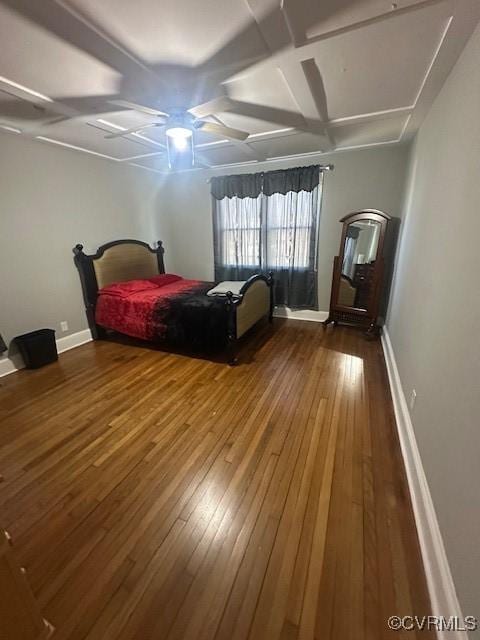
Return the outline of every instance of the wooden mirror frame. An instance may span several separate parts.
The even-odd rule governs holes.
[[[367,330],[367,335],[374,336],[380,334],[380,327],[378,323],[378,314],[385,266],[384,251],[387,226],[391,219],[389,215],[379,210],[371,209],[365,209],[348,214],[339,221],[343,224],[339,254],[334,259],[330,305],[329,316],[324,323],[325,327],[331,322],[335,326],[339,323],[363,327]],[[380,229],[370,294],[368,303],[365,308],[352,307],[344,305],[338,303],[338,299],[344,256],[347,231],[350,224],[363,220],[370,220],[380,224]]]

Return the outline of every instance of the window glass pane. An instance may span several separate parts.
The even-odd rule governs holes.
[[[220,252],[219,259],[224,266],[250,267],[259,268],[261,263],[260,248],[261,202],[260,198],[234,198],[225,198],[216,202],[217,212],[217,230],[220,242]]]
[[[224,230],[222,233],[222,252],[221,256],[222,264],[226,266],[245,266],[260,267],[260,229],[256,230]]]
[[[220,224],[220,228],[227,229],[248,229],[260,227],[260,215],[261,211],[260,202],[260,198],[255,199],[249,198],[240,198],[234,197],[232,198],[225,198],[218,203],[221,215],[219,220]]]

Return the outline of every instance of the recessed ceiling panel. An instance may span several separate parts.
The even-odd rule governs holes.
[[[252,160],[251,156],[247,156],[239,147],[232,145],[227,147],[214,147],[204,148],[199,150],[202,156],[204,156],[207,161],[213,165],[221,165],[225,164],[246,162]]]
[[[134,163],[136,165],[157,171],[164,172],[169,171],[168,162],[166,155],[155,155],[153,156],[146,156],[142,158],[136,158],[131,160],[131,163]]]
[[[399,139],[408,117],[404,115],[399,117],[379,119],[369,122],[346,125],[331,128],[331,132],[335,140],[336,147],[340,147],[355,146],[395,141]]]
[[[226,84],[229,96],[234,100],[251,105],[263,107],[270,107],[292,113],[292,120],[297,122],[300,115],[298,106],[294,99],[281,71],[273,63],[245,73]],[[255,109],[252,109],[252,115],[246,116],[231,112],[220,113],[220,118],[229,126],[241,129],[251,133],[261,133],[289,126],[289,122],[281,124],[277,122],[266,119],[263,115],[262,111],[258,110],[258,117],[252,117],[255,113]]]
[[[394,17],[388,20],[372,24],[355,31],[336,36],[308,47],[308,52],[314,56],[323,79],[327,100],[327,108],[330,119],[375,112],[412,105],[416,99],[447,25],[444,6],[437,5]]]
[[[285,4],[289,16],[299,34],[304,33],[307,39],[315,38],[330,32],[344,29],[352,24],[371,20],[386,14],[391,14],[406,7],[419,4],[422,0],[381,0],[321,0],[303,0],[300,11],[298,0],[286,0]]]
[[[148,63],[170,63],[193,66],[207,61],[211,58],[217,56],[220,63],[228,64],[235,58],[248,57],[254,54],[267,53],[265,45],[245,2],[236,0],[210,0],[193,2],[189,0],[100,0],[68,0],[70,4],[90,16],[103,27],[111,35]]]
[[[109,133],[108,129],[97,123],[89,124],[85,122],[67,121],[58,124],[45,126],[38,130],[37,134],[57,141],[88,149],[88,150],[107,155],[118,159],[149,152],[151,150],[139,141],[138,142],[123,138],[112,139],[110,140],[104,138]]]
[[[0,75],[12,81],[49,97],[90,95],[115,93],[119,85],[119,74],[109,67],[8,9],[0,3],[0,40],[1,44]]]
[[[277,107],[281,105],[282,109],[287,109],[298,112],[298,106],[293,98],[281,72],[276,68],[264,68],[258,68],[250,72],[246,72],[239,77],[226,84],[229,96],[235,100],[271,107]]]
[[[264,155],[266,158],[300,154],[301,153],[309,153],[323,150],[322,147],[325,143],[323,138],[312,134],[304,133],[297,133],[264,140],[255,140],[250,143],[253,149]]]

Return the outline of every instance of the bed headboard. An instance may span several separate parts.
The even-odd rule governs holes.
[[[112,283],[146,278],[165,273],[162,242],[158,241],[157,248],[153,249],[145,242],[129,239],[123,239],[110,242],[99,247],[95,254],[88,255],[83,252],[83,245],[77,244],[73,249],[75,264],[79,272],[89,325],[92,332],[96,329],[94,319],[98,290]]]

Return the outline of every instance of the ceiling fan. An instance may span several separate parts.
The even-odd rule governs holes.
[[[190,151],[190,164],[194,164],[194,145],[193,136],[194,132],[199,130],[225,138],[241,141],[248,139],[249,133],[214,122],[202,119],[218,112],[228,110],[231,105],[230,100],[226,97],[220,97],[186,110],[177,108],[171,109],[167,112],[163,111],[125,100],[111,100],[110,104],[126,109],[138,111],[155,117],[154,121],[123,130],[110,133],[105,136],[106,139],[115,139],[144,131],[153,128],[165,129],[169,166],[172,167],[178,155]]]
[[[207,102],[185,110],[177,108],[172,109],[168,112],[155,109],[125,100],[111,100],[110,104],[124,108],[138,111],[156,117],[155,121],[106,135],[105,138],[110,139],[121,137],[150,128],[165,128],[167,136],[178,140],[190,137],[195,130],[201,130],[205,132],[231,139],[242,141],[248,139],[249,133],[220,124],[202,119],[215,113],[225,111],[231,108],[231,101],[226,97],[220,97]]]

